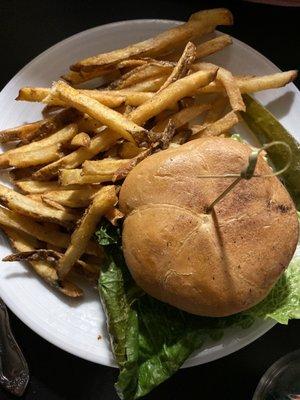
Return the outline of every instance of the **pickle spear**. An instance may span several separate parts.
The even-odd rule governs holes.
[[[281,175],[281,178],[295,203],[297,209],[300,209],[300,146],[296,139],[290,134],[270,112],[252,97],[247,94],[243,94],[243,99],[246,105],[246,112],[241,113],[244,120],[261,145],[274,141],[281,141],[286,143],[290,146],[292,153],[292,161],[288,170]],[[277,171],[286,165],[288,155],[286,150],[281,146],[273,146],[266,150],[268,155]]]

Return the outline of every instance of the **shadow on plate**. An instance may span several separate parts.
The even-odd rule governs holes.
[[[280,119],[281,118],[288,114],[292,106],[294,100],[295,94],[294,92],[290,91],[283,95],[273,100],[266,105],[266,108],[278,118]]]

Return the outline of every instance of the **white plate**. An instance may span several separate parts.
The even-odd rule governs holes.
[[[105,324],[105,318],[96,291],[86,290],[86,295],[82,301],[66,299],[37,279],[22,263],[2,263],[0,270],[0,294],[8,306],[21,320],[42,337],[64,350],[83,358],[97,363],[111,366],[115,366],[110,349]],[[179,23],[166,20],[136,20],[110,24],[94,28],[75,35],[50,48],[27,65],[10,81],[0,94],[0,106],[1,112],[0,129],[40,119],[41,105],[14,101],[20,87],[25,86],[48,86],[66,71],[67,67],[75,61],[90,55],[120,47],[152,36]],[[229,330],[221,341],[207,344],[185,363],[185,367],[208,362],[231,353],[245,346],[266,332],[275,324],[271,321],[258,321],[248,330],[235,329]],[[212,61],[225,66],[235,73],[264,74],[279,72],[278,68],[257,52],[238,40],[234,40],[233,45],[219,54],[211,57]],[[300,94],[294,85],[290,84],[286,88],[264,92],[256,96],[279,118],[286,128],[299,137],[300,116],[298,111],[300,107]],[[10,252],[6,240],[0,236],[0,259]]]

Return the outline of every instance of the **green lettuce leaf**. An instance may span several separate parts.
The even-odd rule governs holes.
[[[133,400],[142,397],[177,371],[184,362],[192,353],[200,348],[207,339],[219,340],[227,327],[234,326],[249,328],[256,318],[270,318],[285,324],[290,318],[300,318],[300,258],[295,258],[285,273],[264,301],[247,311],[226,318],[210,318],[198,317],[184,312],[159,301],[144,293],[135,283],[131,277],[125,262],[120,244],[120,236],[115,245],[105,245],[107,258],[101,270],[99,281],[99,292],[106,311],[113,352],[121,371],[115,387],[120,398],[126,400]],[[114,237],[119,237],[117,232]]]

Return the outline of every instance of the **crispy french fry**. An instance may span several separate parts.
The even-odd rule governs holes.
[[[135,84],[141,81],[143,81],[149,78],[152,78],[170,73],[174,70],[172,65],[159,65],[150,63],[145,65],[139,66],[125,74],[120,78],[116,81],[111,83],[109,87],[111,89],[123,89]]]
[[[90,137],[87,133],[83,132],[81,132],[76,135],[75,135],[71,141],[70,145],[74,147],[87,147],[89,146],[91,141]]]
[[[38,130],[43,123],[43,121],[39,121],[35,122],[26,124],[13,128],[7,129],[0,131],[0,143],[5,143],[14,141],[19,140],[27,140],[28,135],[30,137],[34,132]]]
[[[59,172],[59,181],[63,186],[76,185],[81,185],[92,184],[97,183],[108,182],[112,180],[113,174],[84,174],[83,176],[83,170],[81,169],[61,169]]]
[[[47,199],[52,200],[62,205],[67,207],[76,208],[87,207],[90,203],[93,197],[98,191],[101,187],[94,187],[86,187],[83,189],[50,191],[42,195],[43,200]]]
[[[217,25],[232,25],[232,16],[228,9],[214,9],[199,12],[192,15],[189,21],[181,25],[164,32],[155,37],[119,50],[94,56],[78,62],[71,67],[71,70],[78,71],[82,70],[87,71],[94,69],[95,66],[105,68],[132,57],[135,58],[148,56],[153,57],[170,53],[190,40],[201,37],[205,34],[213,31]]]
[[[223,96],[218,96],[211,104],[211,106],[205,117],[203,124],[202,123],[203,127],[204,128],[210,124],[217,121],[218,120],[224,115],[227,105],[228,107],[228,102],[227,98]]]
[[[114,130],[127,140],[134,142],[134,137],[142,135],[145,133],[145,129],[128,120],[119,113],[103,105],[97,101],[79,92],[63,82],[60,81],[53,85],[52,95],[57,96],[70,105],[98,120],[108,127]]]
[[[246,107],[243,101],[241,93],[238,84],[233,76],[231,72],[222,67],[218,67],[217,80],[221,82],[226,92],[233,111],[245,111]],[[197,69],[202,70],[212,70],[217,67],[214,64],[201,62],[197,64]]]
[[[115,108],[119,106],[126,101],[126,97],[121,95],[122,94],[117,95],[112,93],[107,93],[103,91],[95,90],[79,90],[80,93],[86,94],[102,103],[104,105],[111,108]],[[16,100],[22,100],[34,102],[43,102],[47,96],[51,94],[51,88],[31,87],[24,87],[20,89],[19,94]],[[50,98],[49,104],[54,106],[65,106],[65,102],[57,98]]]
[[[294,70],[283,72],[274,74],[262,76],[252,77],[236,77],[237,84],[239,88],[241,93],[252,93],[270,89],[282,87],[286,85],[296,79],[298,72],[299,71]],[[208,85],[199,89],[197,92],[202,94],[203,93],[216,93],[223,92],[224,89],[221,83],[214,81]]]
[[[105,131],[99,134],[92,139],[91,140],[90,146],[86,148],[82,147],[78,149],[57,161],[46,166],[42,168],[37,171],[32,175],[33,179],[42,180],[50,179],[58,174],[60,169],[72,169],[82,164],[83,161],[93,158],[98,153],[106,150],[115,143],[120,137],[120,135],[108,129],[105,130]]]
[[[74,264],[85,251],[86,246],[96,228],[98,223],[105,212],[116,204],[117,200],[114,186],[107,186],[102,188],[94,198],[91,204],[88,208],[71,237],[71,242],[64,255],[59,261],[58,268],[58,273],[61,278],[65,277],[69,272]]]
[[[177,64],[174,68],[170,75],[161,87],[160,86],[159,92],[164,89],[172,83],[184,77],[188,72],[190,68],[190,67],[194,61],[196,54],[196,48],[194,44],[190,42],[188,42]]]
[[[129,159],[134,157],[141,153],[143,150],[144,149],[140,148],[133,144],[129,142],[122,142],[118,148],[118,154],[120,158],[125,159]]]
[[[170,120],[171,120],[174,125],[176,129],[179,128],[200,115],[206,111],[210,110],[211,106],[208,104],[199,104],[197,105],[193,105],[189,107],[187,107],[172,115],[158,122],[152,129],[152,131],[158,132],[162,132],[165,128]]]
[[[105,129],[102,123],[92,118],[86,114],[85,114],[83,118],[78,122],[78,131],[81,132],[81,131],[84,132],[95,134],[93,133],[98,133],[99,129],[101,130]]]
[[[168,74],[164,74],[164,75],[156,77],[152,77],[146,80],[137,83],[125,89],[121,89],[120,92],[124,90],[125,91],[130,90],[133,92],[156,92],[166,80],[168,76]]]
[[[84,175],[112,175],[121,167],[127,164],[130,160],[124,159],[111,159],[107,158],[107,159],[92,161],[85,161],[82,165],[83,169],[82,170]]]
[[[112,225],[116,226],[119,220],[124,218],[124,214],[118,209],[115,207],[111,207],[113,208],[108,209],[105,214],[105,217],[109,220]]]
[[[159,93],[154,95],[153,97],[134,110],[130,115],[130,119],[139,124],[144,124],[147,120],[161,112],[182,98],[190,95],[196,92],[198,88],[207,84],[214,79],[216,72],[204,71],[200,71],[187,76],[173,83]]]
[[[46,147],[51,147],[51,150],[55,148],[51,146],[57,145],[64,144],[70,141],[75,136],[77,132],[77,128],[76,124],[71,124],[58,131],[50,136],[35,142],[9,150],[5,152],[0,155],[0,168],[7,168],[11,166],[18,166],[14,164],[14,162],[18,163],[18,157],[23,154],[28,153],[33,152],[33,160],[35,159],[40,160],[42,156],[41,156],[39,152],[41,149],[43,153]],[[49,162],[51,162],[46,160],[45,162],[38,162],[27,165],[32,166]],[[30,159],[30,154],[28,154],[27,160]]]
[[[37,222],[31,218],[23,215],[18,214],[10,210],[0,207],[0,226],[5,228],[10,228],[24,233],[32,236],[39,240],[56,246],[60,248],[67,248],[70,242],[70,235],[62,232],[57,228],[46,226]],[[86,253],[98,256],[102,256],[103,252],[102,253],[101,247],[94,242],[90,241],[86,249]]]
[[[98,69],[96,68],[91,71],[87,72],[83,72],[83,71],[79,72],[69,71],[61,77],[65,80],[65,81],[73,85],[78,85],[85,82],[89,81],[93,79],[109,75],[112,73],[112,69],[108,68],[109,69],[102,69],[104,68]]]
[[[39,149],[34,150],[22,153],[23,152],[13,153],[9,155],[9,167],[25,168],[30,166],[34,166],[48,163],[56,160],[60,158],[64,154],[60,152],[61,144],[53,144],[53,145]]]
[[[43,221],[57,222],[60,225],[66,226],[70,226],[76,219],[74,215],[69,213],[57,210],[51,209],[49,207],[43,206],[43,204],[29,198],[17,192],[2,185],[0,185],[0,203],[6,206],[10,209],[24,215],[26,215],[38,220]]]
[[[48,262],[41,260],[30,260],[28,263],[32,268],[42,279],[53,287],[57,289],[65,295],[71,297],[80,297],[83,293],[81,289],[77,286],[71,282],[67,280],[61,280],[58,276],[57,272]],[[9,228],[5,228],[4,230],[10,241],[13,248],[20,252],[34,251],[35,247],[38,247],[38,243],[36,239],[30,236],[18,231]]]
[[[124,101],[128,104],[134,106],[138,106],[151,97],[154,94],[150,92],[134,92],[131,90],[124,90],[120,91],[114,90],[97,90],[79,89],[79,92],[88,96],[111,108],[115,108],[120,106]],[[43,102],[46,97],[50,95],[51,89],[49,88],[25,87],[19,90],[19,95],[16,100],[24,100],[34,102]],[[13,132],[14,130],[25,129],[26,125],[11,129],[12,133],[4,133],[10,130],[3,131],[3,137],[10,135],[10,137],[16,137],[13,139],[9,141],[18,139],[21,136],[16,136]],[[41,121],[27,125],[40,124],[43,122]],[[61,102],[63,104],[62,100],[56,99],[57,103]],[[0,143],[1,141],[1,131],[0,133]],[[51,98],[52,102],[56,100]]]
[[[198,45],[196,48],[196,59],[203,58],[215,53],[219,51],[232,44],[232,38],[228,35],[222,35],[207,41]]]
[[[30,142],[39,140],[56,132],[60,130],[66,126],[72,123],[77,122],[82,115],[79,111],[73,108],[64,109],[53,116],[43,121],[40,127],[26,138],[26,140],[20,140],[25,144]]]
[[[62,191],[67,189],[65,187],[60,185],[57,181],[45,181],[23,180],[25,181],[19,180],[21,181],[15,181],[14,183],[16,187],[26,194],[39,194],[51,191]],[[68,190],[72,189],[73,190],[79,189],[81,187],[75,186],[71,188],[68,188]]]
[[[196,139],[200,137],[207,136],[217,136],[229,130],[230,129],[239,122],[239,119],[237,115],[234,111],[231,111],[222,118],[212,123],[205,127],[201,126],[198,127],[196,126],[192,128],[194,134],[191,139]]]

